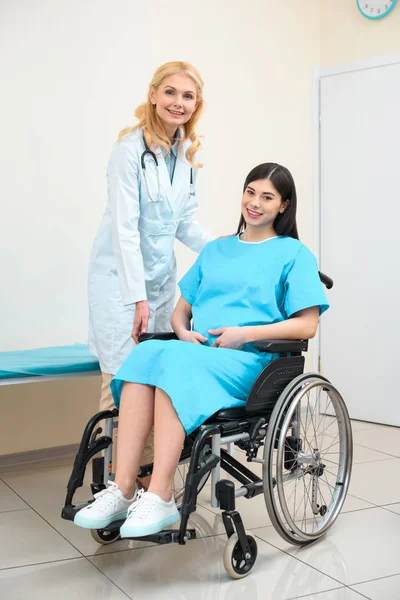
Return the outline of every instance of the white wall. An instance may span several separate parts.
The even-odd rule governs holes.
[[[105,170],[109,152],[120,128],[132,122],[133,108],[144,99],[151,74],[163,62],[183,59],[195,63],[205,79],[206,113],[200,127],[203,134],[205,167],[200,176],[200,220],[217,235],[234,231],[239,217],[241,190],[246,173],[259,162],[279,161],[291,168],[298,186],[300,234],[306,243],[312,245],[312,143],[312,72],[319,63],[319,0],[307,0],[308,11],[304,11],[304,0],[281,2],[274,0],[205,0],[172,5],[170,1],[92,0],[63,2],[55,0],[3,0],[1,7],[0,56],[3,93],[0,115],[3,207],[0,229],[2,260],[0,307],[1,323],[0,350],[86,341],[86,274],[90,249],[105,203]],[[58,383],[60,394],[41,385],[42,423],[34,414],[6,452],[53,446],[53,427],[59,432],[59,445],[71,443],[80,438],[80,427],[58,427],[56,405],[64,384]],[[77,392],[69,398],[71,412],[63,417],[75,423],[82,404],[95,406],[97,390]],[[20,414],[33,386],[20,386],[19,394],[2,388],[1,402],[12,402],[11,413]],[[194,255],[183,247],[176,248],[180,274],[191,264]]]
[[[0,351],[86,341],[87,321],[86,278],[90,248],[103,211],[105,199],[105,170],[109,152],[120,128],[131,122],[134,107],[145,98],[148,83],[155,68],[166,60],[183,59],[193,62],[203,74],[208,109],[200,130],[204,133],[205,167],[200,180],[201,219],[216,235],[233,231],[238,221],[241,187],[248,170],[261,161],[275,160],[285,162],[293,171],[299,186],[303,231],[309,235],[308,213],[310,198],[310,95],[311,67],[318,62],[318,1],[310,0],[316,9],[305,16],[301,10],[302,0],[279,4],[270,0],[252,0],[252,4],[222,0],[185,3],[179,8],[164,0],[149,2],[94,0],[79,2],[3,0],[1,42],[3,93],[3,108],[0,113],[2,178],[4,204],[0,232],[1,246],[8,259],[3,264],[0,310],[3,319]],[[181,272],[194,259],[190,252],[177,249]]]
[[[400,53],[400,5],[396,5],[393,11],[386,17],[377,21],[370,20],[362,16],[357,7],[356,0],[336,0],[332,2],[328,0],[321,0],[321,66],[333,65],[382,56]]]

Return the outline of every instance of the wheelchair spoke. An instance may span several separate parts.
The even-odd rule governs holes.
[[[322,435],[324,435],[327,430],[331,427],[333,422],[334,422],[333,418],[330,419],[332,419],[329,423],[322,431],[318,432],[319,433]],[[325,423],[324,422],[322,418],[321,420],[321,424]]]
[[[310,500],[310,488],[312,484],[312,479],[309,480],[307,491],[307,499],[308,503],[311,507],[312,509],[312,503]],[[306,514],[307,506],[307,502],[305,502],[305,509],[303,521],[304,525],[307,521]],[[304,482],[304,479],[303,480]]]
[[[326,501],[321,489],[320,488],[319,486],[318,488],[319,492],[322,499],[323,504],[326,506],[330,505],[326,502]]]
[[[296,518],[298,511],[299,513],[299,510],[302,505],[302,501],[300,500],[297,508],[294,513],[293,518],[296,522]]]
[[[331,464],[332,465],[340,466],[339,465],[341,464],[334,461],[335,460],[330,460],[328,457],[327,459],[324,453],[324,462],[327,462]]]
[[[302,523],[306,522],[305,521],[306,516],[307,502],[310,484],[311,483],[310,481],[309,486],[307,490],[306,484],[304,478],[303,479],[303,484],[305,497],[304,506],[304,510]]]
[[[317,447],[317,436],[316,432],[315,425],[312,413],[311,411],[311,420],[313,428],[314,434],[314,438],[315,442],[314,447]],[[308,398],[308,403],[310,403],[310,401]]]
[[[331,484],[330,484],[326,477],[326,476],[325,472],[323,476],[325,480],[320,480],[320,483],[324,485],[326,484],[326,485],[329,489],[334,491],[337,488]]]

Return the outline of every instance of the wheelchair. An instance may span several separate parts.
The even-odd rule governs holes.
[[[254,537],[246,533],[241,517],[235,506],[235,499],[242,496],[249,499],[263,493],[267,510],[273,526],[283,539],[292,544],[305,546],[323,537],[338,517],[347,494],[352,468],[352,435],[350,419],[342,396],[327,378],[318,373],[303,373],[308,342],[300,340],[271,340],[254,344],[259,351],[278,355],[264,369],[253,384],[245,405],[218,412],[186,438],[175,478],[175,497],[181,517],[179,527],[136,539],[159,544],[177,543],[183,545],[196,538],[196,530],[188,528],[189,517],[196,509],[198,495],[211,476],[211,507],[220,509],[228,539],[223,558],[225,570],[234,579],[244,578],[251,571],[257,559],[257,544]],[[95,414],[86,425],[67,487],[67,494],[61,517],[72,521],[77,511],[87,505],[74,506],[72,502],[76,489],[82,486],[87,465],[92,460],[92,492],[97,493],[106,487],[106,482],[114,477],[112,459],[113,430],[117,427],[118,411],[114,409]],[[107,544],[118,539],[122,521],[115,521],[104,529],[90,532],[98,543]],[[261,478],[223,446],[236,447],[245,453],[248,463],[262,463]],[[174,333],[141,335],[141,343],[151,339],[177,339]],[[153,464],[142,465],[137,477],[151,476]],[[329,289],[334,284],[327,276],[320,274],[321,280]],[[95,426],[104,421],[104,429]],[[221,471],[231,478],[221,478]],[[94,458],[101,451],[105,455]]]

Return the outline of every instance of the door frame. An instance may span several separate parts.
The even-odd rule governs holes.
[[[320,91],[322,78],[360,70],[366,70],[387,65],[400,63],[400,54],[392,55],[373,58],[325,67],[321,67],[314,69],[313,73],[312,112],[313,116],[312,121],[312,170],[313,174],[312,183],[312,229],[313,249],[319,264],[321,259],[321,146],[320,142],[321,130],[321,100]],[[312,368],[314,372],[319,372],[322,363],[320,330],[319,327],[314,341],[312,359]]]

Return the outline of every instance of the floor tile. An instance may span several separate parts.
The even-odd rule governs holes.
[[[338,589],[325,592],[318,594],[314,594],[301,597],[301,600],[362,600],[364,597],[347,587],[343,587]],[[298,600],[293,598],[292,600]]]
[[[4,482],[0,480],[0,512],[13,511],[23,510],[29,508],[27,504],[8,487]]]
[[[362,510],[375,507],[374,505],[359,498],[351,495],[347,493],[346,499],[340,513],[346,513],[354,511]]]
[[[296,557],[300,560],[346,585],[353,585],[370,579],[389,576],[398,573],[399,569],[398,541],[400,537],[400,516],[380,508],[373,508],[368,510],[363,510],[342,514],[324,538],[309,546],[301,548],[290,545],[279,536],[272,527],[255,530],[255,534],[259,537]]]
[[[2,591],[2,597],[8,600],[95,600],[127,600],[126,595],[121,591],[101,573],[85,558],[77,559],[6,570],[0,572],[0,587]]]
[[[125,550],[132,550],[141,547],[153,547],[153,544],[141,541],[125,540],[120,540],[108,545],[102,545],[96,542],[92,537],[89,530],[77,526],[72,523],[61,518],[61,507],[44,507],[38,511],[45,520],[60,533],[75,547],[86,556],[97,555]],[[197,537],[205,537],[214,535],[224,533],[225,531],[222,521],[217,515],[198,505],[197,513],[194,513],[189,521],[189,527],[196,529]],[[173,527],[177,528],[178,524]]]
[[[71,558],[80,557],[80,553],[39,516],[33,510],[20,510],[22,511],[0,513],[0,530],[1,534],[0,553],[0,569],[34,564]]]
[[[185,546],[171,545],[153,548],[147,548],[93,557],[90,560],[115,583],[133,599],[144,598],[158,600],[173,598],[203,600],[233,600],[246,597],[267,600],[286,600],[293,597],[293,589],[299,596],[341,587],[338,583],[286,554],[259,540],[257,562],[249,576],[241,581],[233,581],[224,570],[222,559],[223,551],[226,544],[226,536],[215,536],[208,538],[194,540]]]
[[[36,509],[48,506],[62,506],[65,500],[66,490],[68,481],[71,474],[71,468],[67,466],[56,467],[36,470],[30,470],[11,472],[2,475],[2,479],[33,508]],[[78,489],[74,498],[75,503],[85,502],[92,497],[89,485],[85,484],[83,487]],[[88,478],[91,474],[87,472]]]
[[[391,459],[382,461],[367,463],[353,465],[352,473],[349,488],[350,494],[377,505],[396,503],[400,501],[400,478],[397,476],[400,471],[400,459]]]
[[[396,513],[400,515],[400,503],[396,503],[394,504],[389,504],[381,507],[389,511]]]
[[[355,444],[367,447],[368,448],[391,455],[395,457],[400,457],[400,427],[381,427],[376,429],[357,431],[353,431],[353,440]]]
[[[354,590],[359,592],[371,600],[398,600],[400,596],[399,589],[400,591],[400,574],[393,576],[375,580],[363,583],[353,587]]]
[[[358,431],[374,429],[378,429],[380,428],[382,429],[388,427],[381,424],[373,423],[364,421],[352,420],[351,421],[352,430],[353,432]]]
[[[394,459],[392,455],[383,453],[373,449],[358,445],[359,444],[353,444],[353,464],[359,464],[369,462]]]

